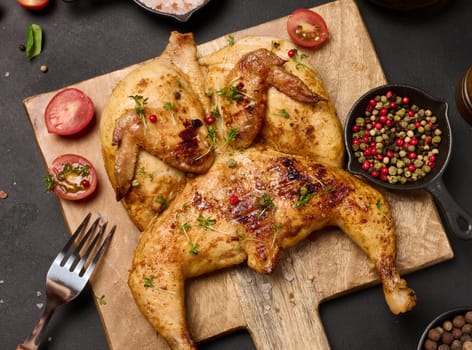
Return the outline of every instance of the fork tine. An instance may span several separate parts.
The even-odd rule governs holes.
[[[100,227],[99,231],[95,235],[92,241],[89,245],[86,251],[82,256],[82,257],[78,262],[74,269],[77,271],[79,271],[79,275],[82,275],[83,273],[82,269],[87,261],[89,256],[94,249],[97,243],[101,238],[106,228],[107,224],[107,222],[103,223],[105,224],[100,225]]]
[[[64,260],[68,251],[73,244],[77,238],[86,227],[87,226],[91,216],[91,215],[90,211],[79,225],[76,230],[66,243],[63,248],[57,256],[54,261],[54,263],[62,265],[64,262]]]
[[[76,247],[71,252],[69,256],[65,255],[64,259],[68,258],[64,265],[63,266],[68,269],[72,269],[79,260],[80,259],[80,255],[79,254],[81,250],[95,230],[99,222],[100,218],[97,218],[93,223],[86,233],[80,240]]]
[[[109,244],[110,241],[114,234],[116,229],[116,225],[114,225],[111,230],[105,238],[102,243],[100,247],[96,253],[92,261],[83,275],[84,278],[88,280],[92,274],[101,256]]]

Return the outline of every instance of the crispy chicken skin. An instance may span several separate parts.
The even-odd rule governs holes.
[[[338,226],[361,248],[373,263],[380,279],[388,307],[396,314],[408,311],[416,305],[415,294],[400,277],[396,267],[396,241],[395,228],[388,204],[379,192],[342,169],[344,154],[341,125],[321,79],[301,54],[292,59],[286,53],[294,46],[280,39],[257,37],[244,38],[208,56],[198,58],[192,35],[173,32],[164,54],[132,72],[115,88],[103,115],[100,130],[105,167],[112,183],[132,219],[142,231],[127,281],[133,296],[143,314],[174,350],[197,349],[187,327],[184,300],[184,288],[186,279],[245,262],[257,272],[270,275],[275,269],[284,249],[292,247],[315,231],[327,226]],[[147,96],[143,119],[129,96]],[[210,113],[217,115],[214,125],[205,127],[203,118]],[[145,123],[151,114],[157,115],[157,123]],[[231,130],[236,130],[234,141],[228,140]],[[185,177],[186,171],[195,173],[194,177]],[[140,186],[129,186],[136,180]],[[206,95],[213,90],[211,99]]]
[[[207,90],[224,90],[229,84],[228,74],[232,74],[237,77],[236,72],[240,71],[239,62],[252,53],[263,49],[278,56],[283,62],[282,66],[272,65],[265,82],[266,94],[264,116],[262,125],[258,135],[254,141],[268,146],[273,149],[286,153],[311,157],[322,163],[338,167],[342,167],[344,163],[344,148],[342,140],[342,127],[333,104],[327,92],[322,79],[306,57],[304,52],[299,49],[297,55],[290,57],[286,53],[294,48],[292,43],[278,38],[249,36],[237,40],[233,45],[228,45],[209,55],[201,57],[199,61],[207,76]],[[222,105],[229,102],[223,95],[214,93],[212,97],[212,106],[218,106],[222,115]],[[231,124],[227,125],[221,118],[215,122],[221,135],[229,135]],[[321,99],[316,103],[311,103],[303,98],[304,85],[309,88],[309,100],[318,95]],[[288,74],[295,76],[298,80],[288,79]],[[298,96],[297,99],[292,98],[294,90]],[[236,102],[232,108],[237,108]]]
[[[216,94],[224,96],[221,100],[221,111],[227,132],[234,129],[236,134],[232,144],[235,148],[246,148],[251,145],[260,131],[264,121],[266,113],[268,87],[272,86],[291,98],[297,101],[310,104],[315,104],[325,99],[310,90],[306,84],[299,78],[283,69],[284,60],[275,54],[266,49],[259,49],[243,56],[227,76],[225,86],[221,89],[216,90]]]
[[[292,247],[314,231],[330,225],[339,226],[366,254],[374,264],[383,286],[386,300],[392,312],[396,314],[410,310],[416,303],[415,294],[400,277],[395,265],[396,244],[393,220],[387,203],[379,192],[341,169],[325,166],[301,157],[290,156],[273,151],[254,147],[233,155],[235,166],[229,167],[225,156],[219,157],[208,173],[189,181],[179,196],[161,216],[154,218],[149,226],[143,233],[135,254],[128,284],[140,309],[156,329],[168,342],[172,349],[196,349],[186,326],[184,302],[184,280],[190,278],[247,261],[250,268],[265,274],[273,272],[284,248]],[[231,204],[229,198],[235,194],[239,200],[236,204]],[[146,281],[153,281],[152,286],[146,285]]]
[[[132,220],[141,230],[145,228],[153,216],[159,214],[176,195],[187,181],[184,172],[205,172],[213,161],[214,155],[207,140],[207,131],[203,124],[203,119],[208,113],[210,101],[205,94],[205,76],[198,62],[196,46],[192,34],[183,34],[172,32],[167,46],[161,56],[144,63],[124,77],[114,88],[100,119],[100,136],[105,167],[111,183],[116,190],[117,199],[121,199]],[[145,108],[141,119],[136,110],[136,101],[129,96],[143,96],[138,100]],[[152,113],[158,118],[155,123],[148,121]],[[131,186],[132,182],[141,184],[138,186]]]

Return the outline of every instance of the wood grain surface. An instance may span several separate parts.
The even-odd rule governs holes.
[[[187,304],[190,327],[195,339],[200,341],[240,328],[247,328],[252,336],[257,348],[261,350],[304,350],[309,343],[311,349],[330,349],[318,312],[319,303],[379,282],[371,264],[362,252],[337,228],[319,232],[315,241],[307,241],[288,251],[273,275],[267,276],[259,275],[243,265],[189,281],[187,285]],[[65,219],[71,229],[75,228],[87,212],[98,213],[119,227],[108,251],[91,282],[95,296],[104,296],[107,305],[97,305],[111,350],[130,349],[169,349],[162,338],[158,337],[136,307],[127,285],[128,271],[139,233],[128,218],[122,206],[114,200],[114,192],[108,181],[101,156],[98,132],[99,118],[110,93],[117,82],[136,66],[132,66],[75,84],[94,100],[96,108],[96,126],[84,136],[66,138],[48,134],[45,127],[43,114],[46,105],[55,91],[27,98],[24,103],[46,164],[62,153],[77,153],[83,155],[96,165],[99,177],[98,195],[86,203],[60,201]],[[340,0],[315,8],[325,18],[330,30],[330,41],[319,50],[313,52],[309,58],[323,79],[335,105],[339,118],[343,121],[351,106],[360,95],[370,88],[387,83],[372,43],[354,1]],[[432,199],[427,192],[407,193],[384,192],[392,207],[398,234],[398,265],[402,275],[452,258],[453,254]],[[232,34],[237,39],[246,35],[266,35],[286,38],[286,18],[282,18]],[[227,36],[199,45],[199,55],[205,55],[227,44]]]

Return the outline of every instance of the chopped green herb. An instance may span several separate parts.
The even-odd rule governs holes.
[[[198,247],[195,245],[193,245],[189,251],[192,254],[197,255],[199,252]]]
[[[220,113],[218,108],[217,106],[213,106],[210,111],[211,116],[216,119],[220,117]]]
[[[315,192],[310,193],[306,187],[304,185],[300,190],[299,198],[295,205],[296,208],[300,208],[306,205],[308,205],[307,204],[315,194]]]
[[[290,58],[296,62],[296,68],[297,70],[301,68],[301,67],[308,68],[302,61],[307,58],[310,57],[306,54],[302,53],[300,54],[297,50],[293,56]]]
[[[290,118],[290,114],[284,109],[280,109],[282,110],[279,110],[276,114],[283,117],[284,118],[288,119]]]
[[[161,205],[161,210],[167,209],[169,205],[169,204],[166,198],[162,196],[158,196],[160,197],[157,197],[155,201]]]
[[[174,110],[176,109],[176,105],[175,104],[170,102],[166,102],[164,105],[164,109],[166,109],[168,111]]]
[[[213,226],[216,222],[216,220],[211,218],[212,217],[205,218],[201,215],[200,214],[197,218],[198,226],[202,227],[206,229],[213,229]]]
[[[229,144],[234,142],[236,138],[239,133],[238,129],[234,128],[231,128],[228,132],[227,137],[226,144]]]
[[[144,98],[143,96],[139,95],[135,95],[133,96],[129,96],[129,98],[133,99],[135,102],[135,110],[142,121],[145,127],[147,127],[147,125],[145,119],[144,110],[145,112],[145,106],[148,102],[148,98]]]
[[[151,277],[146,277],[145,275],[144,280],[144,287],[149,288],[153,288],[155,287],[154,283],[154,279]]]
[[[103,295],[96,297],[97,301],[99,305],[105,305],[107,304],[105,298],[105,296]]]
[[[242,98],[243,97],[243,93],[239,91],[236,87],[232,86],[230,87],[223,87],[225,88],[215,90],[216,94],[224,97],[231,103]]]
[[[233,46],[235,43],[235,39],[233,35],[228,35],[228,44],[229,46]]]
[[[56,182],[54,178],[51,174],[48,173],[46,176],[45,180],[46,188],[48,192],[52,191],[55,187],[56,186]]]
[[[273,202],[273,200],[269,195],[265,194],[259,198],[260,202],[259,203],[256,207],[258,210],[258,216],[260,217],[266,212],[269,210],[277,208]]]
[[[378,210],[387,221],[390,222],[391,220],[391,218],[386,214],[384,209],[382,205],[382,203],[380,199],[377,199],[376,204],[376,206]]]
[[[25,46],[26,57],[31,60],[32,59],[40,54],[42,50],[42,29],[39,25],[35,24],[30,24],[28,27],[27,35],[26,48]]]
[[[207,137],[210,144],[213,148],[216,144],[217,140],[217,131],[215,127],[211,125],[207,127],[208,133]]]

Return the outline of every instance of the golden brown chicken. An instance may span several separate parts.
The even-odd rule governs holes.
[[[129,279],[129,284],[139,308],[156,329],[168,342],[172,349],[196,349],[186,325],[184,302],[184,283],[185,279],[241,263],[247,260],[249,267],[261,273],[271,273],[275,268],[284,248],[292,247],[312,232],[329,225],[339,226],[364,251],[374,264],[383,286],[386,300],[392,312],[396,314],[410,310],[415,304],[415,294],[400,277],[395,266],[396,248],[394,225],[388,205],[381,194],[366,184],[340,169],[324,166],[300,157],[289,156],[265,149],[255,147],[233,155],[230,167],[226,156],[219,157],[208,173],[189,181],[183,191],[163,214],[155,218],[143,233],[136,251]]]
[[[101,117],[100,135],[105,166],[111,182],[116,191],[117,198],[121,199],[131,218],[140,230],[144,229],[152,217],[162,211],[176,195],[185,183],[186,178],[184,172],[200,173],[206,171],[214,160],[214,154],[207,138],[207,131],[203,124],[203,120],[209,109],[210,99],[204,94],[205,84],[204,75],[197,60],[197,54],[193,35],[173,32],[170,37],[168,46],[161,56],[142,65],[121,80],[114,89]]]
[[[380,193],[341,169],[344,153],[340,123],[322,81],[300,52],[291,58],[286,55],[291,45],[282,40],[256,37],[245,38],[197,61],[196,47],[192,36],[172,33],[168,47],[160,58],[144,65],[124,79],[113,92],[101,122],[101,139],[107,172],[132,219],[143,231],[136,249],[128,283],[137,304],[145,316],[173,349],[196,349],[187,327],[184,300],[184,284],[186,279],[247,261],[250,268],[266,274],[274,271],[284,249],[293,246],[314,231],[330,225],[338,226],[360,247],[373,262],[382,284],[387,303],[394,314],[410,310],[416,303],[415,294],[400,277],[396,268],[396,238],[393,220],[387,203]],[[159,113],[168,118],[162,128],[145,127],[138,110],[130,104],[129,96],[147,96],[150,102],[141,106],[145,117]],[[187,158],[177,154],[180,133],[192,127],[190,140],[197,143]],[[176,85],[190,112],[185,108],[179,109],[174,116],[162,110],[163,102],[175,97]],[[207,125],[192,124],[193,120],[206,121],[205,115],[211,115],[215,120]],[[183,171],[192,171],[200,174],[187,178]],[[137,182],[138,186],[125,187]]]

